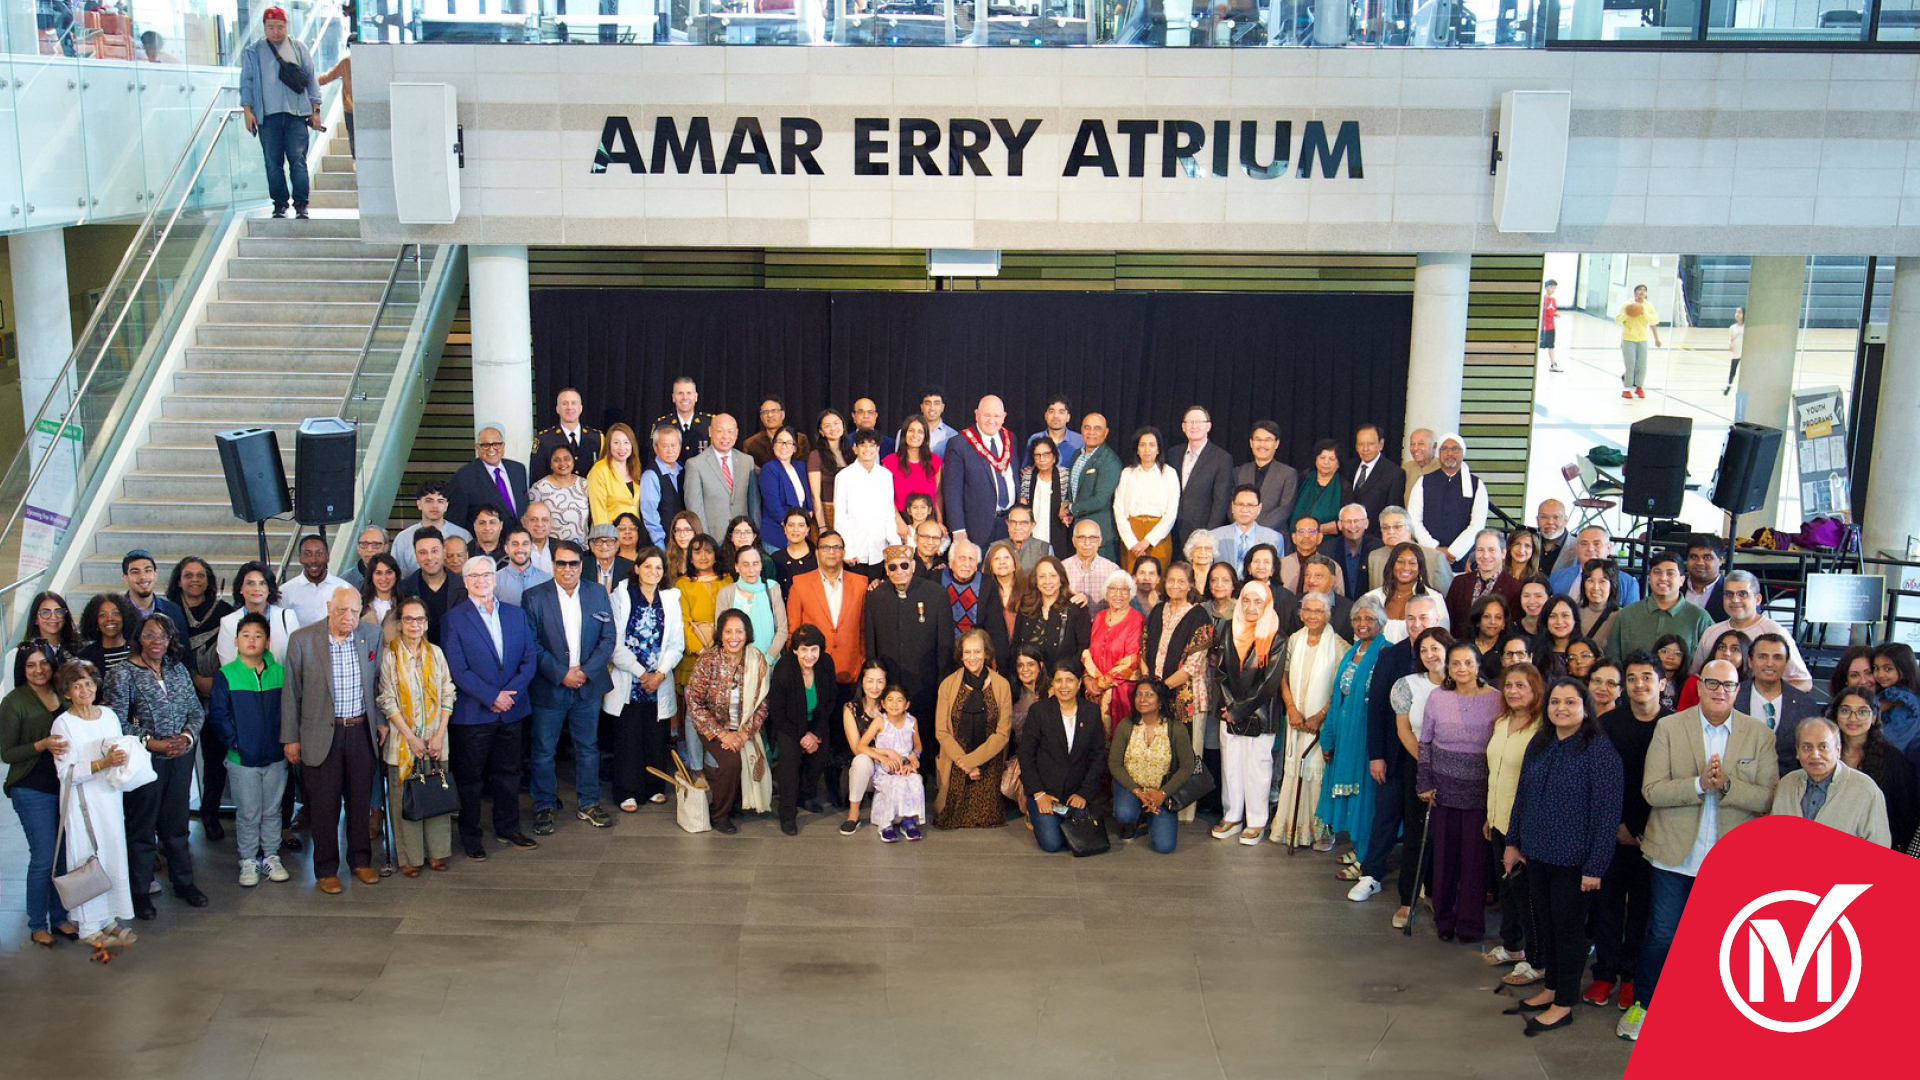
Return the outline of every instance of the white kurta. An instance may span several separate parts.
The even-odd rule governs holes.
[[[1324,770],[1324,756],[1315,734],[1290,727],[1283,727],[1283,737],[1276,742],[1282,758],[1282,780],[1271,834],[1277,841],[1303,845],[1311,845],[1325,827],[1315,820]],[[1317,645],[1309,644],[1308,630],[1297,630],[1288,641],[1286,680],[1296,707],[1305,716],[1310,717],[1329,705],[1339,660],[1349,645],[1328,627],[1323,629]]]
[[[55,719],[51,733],[65,740],[68,748],[55,759],[69,801],[65,824],[64,850],[67,866],[76,867],[96,852],[113,885],[107,892],[69,912],[83,938],[98,932],[114,921],[133,917],[129,886],[129,872],[122,792],[111,783],[108,774],[92,774],[91,762],[102,756],[102,742],[122,735],[120,720],[112,710],[100,706],[100,716],[88,721],[68,712]],[[87,822],[80,811],[82,800],[91,819],[93,840],[89,840]]]
[[[898,517],[895,510],[893,474],[876,465],[871,471],[856,463],[840,471],[835,480],[835,527],[842,535],[847,559],[862,565],[881,564],[884,548],[899,543]]]

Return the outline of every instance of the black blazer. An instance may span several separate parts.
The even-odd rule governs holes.
[[[1227,523],[1231,493],[1233,489],[1233,462],[1228,452],[1209,441],[1202,450],[1182,488],[1174,530],[1172,536],[1176,552],[1182,551],[1187,536],[1195,529],[1210,529]],[[1183,473],[1189,449],[1184,440],[1176,452],[1169,456],[1168,463],[1176,473]]]
[[[773,737],[790,739],[796,742],[809,732],[824,743],[830,738],[833,718],[837,712],[837,689],[833,659],[824,652],[815,666],[816,702],[811,713],[807,708],[805,684],[798,663],[789,656],[781,658],[772,671],[767,698],[768,710],[765,728]]]
[[[982,572],[979,593],[979,626],[987,635],[992,645],[996,670],[1011,683],[1014,679],[1015,641],[1004,617],[998,580]]]
[[[1087,609],[1063,600],[1058,604],[1053,617],[1043,621],[1039,614],[1020,614],[1016,620],[1013,645],[1030,644],[1037,646],[1047,666],[1064,659],[1079,665],[1081,652],[1087,648],[1090,632],[1090,624]]]
[[[1704,608],[1716,623],[1727,621],[1728,617],[1724,607],[1723,597],[1725,578],[1723,574],[1708,591],[1705,600]]]
[[[630,580],[633,567],[631,561],[616,555],[607,581],[601,582],[598,561],[589,553],[587,557],[582,580],[588,580],[602,585],[610,594],[619,588],[621,584]],[[619,632],[624,634],[626,627],[618,627]]]
[[[1292,525],[1291,516],[1299,485],[1299,475],[1296,469],[1276,459],[1268,467],[1263,484],[1259,484],[1260,508],[1257,523],[1277,531],[1284,537],[1290,536]],[[1237,466],[1233,473],[1232,486],[1253,485],[1257,474],[1256,466],[1251,460]]]
[[[1798,768],[1796,730],[1799,723],[1808,717],[1824,715],[1824,709],[1815,695],[1783,682],[1779,711],[1774,731],[1777,755],[1781,766],[1781,776]],[[1745,680],[1734,698],[1734,709],[1764,723],[1763,709],[1754,700],[1752,680]]]
[[[1343,468],[1343,480],[1348,490],[1347,501],[1358,503],[1366,509],[1369,515],[1368,535],[1378,538],[1380,513],[1389,505],[1403,505],[1405,501],[1405,472],[1383,452],[1377,459],[1363,487],[1355,487],[1354,482],[1359,473],[1360,466],[1357,461]]]
[[[501,465],[505,472],[515,505],[511,511],[502,506],[499,491],[484,463],[476,457],[460,467],[450,478],[448,519],[471,531],[474,515],[482,506],[492,506],[503,513],[503,536],[518,522],[518,515],[527,505],[528,476],[526,466],[511,459],[503,459]]]
[[[1083,700],[1076,709],[1074,742],[1070,751],[1067,746],[1063,720],[1057,700],[1050,697],[1035,704],[1028,713],[1021,735],[1018,754],[1023,784],[1030,796],[1043,793],[1062,801],[1076,794],[1091,803],[1097,795],[1100,777],[1107,767],[1103,724],[1096,705]]]
[[[1214,698],[1220,718],[1230,728],[1240,728],[1234,734],[1255,735],[1277,734],[1280,709],[1280,688],[1285,671],[1286,647],[1283,639],[1278,632],[1271,644],[1265,667],[1244,668],[1229,628],[1221,643]]]

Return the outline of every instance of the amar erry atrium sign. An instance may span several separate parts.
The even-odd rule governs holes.
[[[1224,177],[1236,166],[1256,179],[1364,178],[1359,122],[1309,120],[1297,125],[1288,120],[1098,119],[1080,119],[1063,161],[1039,166],[1059,169],[1059,175],[1143,178],[1154,162],[1161,177]],[[633,174],[826,176],[821,160],[825,132],[819,120],[803,116],[782,116],[767,124],[756,116],[738,116],[722,145],[709,115],[654,117],[650,142],[643,143],[628,115],[608,115],[590,169],[596,175],[625,166]],[[850,160],[838,164],[855,176],[1028,176],[1028,148],[1043,126],[1041,118],[955,117],[942,122],[922,117],[860,117],[853,120]]]

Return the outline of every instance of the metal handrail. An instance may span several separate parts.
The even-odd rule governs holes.
[[[210,121],[219,120],[206,150],[201,154],[184,189],[160,230],[153,232],[155,222],[162,212],[162,204],[156,200],[147,212],[102,295],[103,301],[93,310],[78,340],[83,343],[93,339],[115,297],[128,297],[122,304],[52,434],[52,446],[69,431],[94,379],[118,335],[131,308],[131,300],[144,287],[172,231],[195,191],[229,123],[244,111],[242,106],[219,107],[220,98],[230,90],[237,93],[237,87],[222,86],[200,117],[160,191],[168,194],[190,160],[191,150]],[[53,401],[80,363],[84,349],[76,348],[69,356],[31,420],[23,426],[30,436],[19,452],[31,455],[33,438]],[[34,488],[55,455],[48,453],[32,467],[18,503],[0,528],[0,540],[11,535],[18,526]],[[339,22],[338,9],[331,15],[319,15],[310,20],[311,33],[302,41],[312,47]],[[0,587],[0,598],[43,576],[44,568]],[[137,258],[143,243],[151,243],[145,261],[131,285],[124,284],[127,273]],[[252,44],[251,38],[240,49]]]
[[[188,199],[216,150],[220,148],[220,139],[228,123],[241,113],[241,107],[235,106],[221,111],[213,136],[194,168],[184,195],[172,210],[163,228],[155,236],[145,264],[126,295],[136,295],[148,278],[164,244],[186,207]],[[85,375],[73,392],[69,403],[52,435],[53,446],[73,427],[74,418],[132,307],[131,302],[123,302]],[[28,499],[41,476],[56,455],[49,453],[41,457],[30,473],[19,503],[13,509],[0,533],[0,539],[12,534],[24,513]],[[56,389],[72,369],[80,354],[76,350],[54,385]],[[144,236],[161,208],[154,206],[143,223],[140,235]],[[47,408],[45,401],[26,431],[35,432]],[[115,281],[133,259],[137,242],[129,248]],[[97,308],[88,325],[89,335],[97,326],[103,312]],[[164,190],[172,190],[172,183],[187,159],[184,154]],[[209,112],[194,131],[195,140],[213,114]],[[104,295],[111,297],[116,293],[111,284]],[[20,581],[0,590],[0,594],[18,586]],[[30,440],[22,450],[31,453]],[[54,398],[50,392],[47,403]]]
[[[420,263],[422,251],[420,244],[409,242],[401,245],[390,268],[372,319],[335,415],[339,419],[346,418],[350,404],[357,399],[355,392],[370,356],[385,313],[389,308],[399,275],[411,252],[416,269]],[[297,527],[290,536],[276,575],[276,580],[284,580],[298,547],[301,532]],[[358,424],[356,420],[356,450],[358,446]]]

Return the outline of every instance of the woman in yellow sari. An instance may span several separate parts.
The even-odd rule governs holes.
[[[383,753],[388,770],[389,815],[402,875],[418,878],[422,861],[433,871],[447,871],[452,841],[452,814],[421,821],[407,821],[401,813],[403,788],[408,777],[425,763],[437,763],[442,770],[447,769],[448,724],[457,694],[442,649],[426,640],[427,610],[423,601],[410,597],[398,607],[400,632],[382,650],[377,704],[390,725]]]

